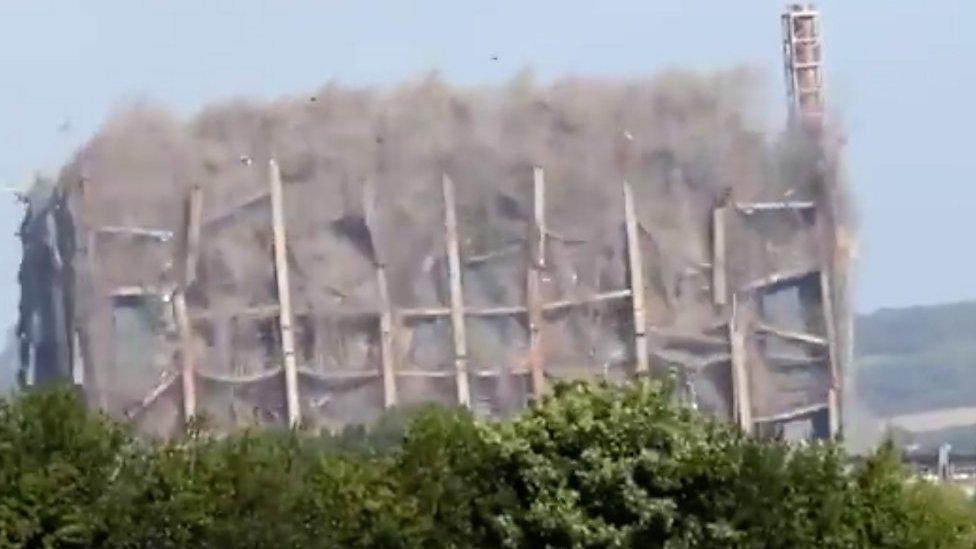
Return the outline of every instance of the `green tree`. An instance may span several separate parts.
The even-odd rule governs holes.
[[[336,436],[284,430],[254,430],[217,438],[195,430],[184,440],[165,442],[136,441],[117,425],[87,410],[70,391],[31,393],[0,404],[0,547],[368,547],[393,548],[529,547],[948,548],[976,547],[976,512],[960,492],[909,480],[891,444],[866,460],[857,463],[831,444],[795,446],[745,437],[731,426],[707,419],[675,402],[667,387],[646,380],[626,387],[573,383],[556,386],[553,393],[510,422],[477,422],[468,411],[425,407],[382,420],[375,428],[351,429]]]
[[[121,427],[102,417],[88,413],[79,397],[68,389],[34,393],[8,401],[0,400],[0,547],[88,547],[101,527],[99,516],[91,512],[95,504],[112,483],[121,466],[120,458],[130,441]]]

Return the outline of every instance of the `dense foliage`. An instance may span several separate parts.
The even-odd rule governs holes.
[[[648,381],[626,388],[575,383],[558,387],[553,395],[512,421],[481,424],[462,411],[427,408],[389,415],[371,430],[351,429],[337,436],[261,431],[217,439],[197,430],[181,441],[151,443],[134,440],[113,422],[86,411],[73,394],[66,391],[30,394],[0,405],[0,547],[790,547],[973,547],[976,543],[976,515],[961,495],[906,481],[896,455],[887,447],[857,465],[830,444],[796,447],[752,440],[675,404],[664,387]]]

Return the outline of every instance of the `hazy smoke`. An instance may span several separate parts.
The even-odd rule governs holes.
[[[137,106],[115,116],[62,172],[61,183],[70,189],[85,180],[85,199],[77,192],[72,201],[87,225],[131,225],[179,231],[186,189],[201,184],[205,195],[205,218],[212,218],[267,188],[269,158],[276,158],[283,171],[294,300],[299,314],[300,359],[310,371],[329,372],[376,369],[379,358],[371,317],[334,317],[336,311],[375,311],[379,306],[373,261],[388,265],[392,302],[398,308],[448,305],[441,188],[442,172],[456,181],[465,299],[468,307],[524,304],[527,238],[530,227],[532,166],[543,166],[547,181],[548,266],[544,291],[548,300],[586,296],[627,287],[621,180],[630,179],[636,192],[648,289],[649,325],[676,332],[719,335],[728,310],[711,305],[711,210],[725,198],[742,201],[818,199],[817,160],[800,140],[770,138],[757,118],[758,86],[746,70],[703,75],[681,72],[634,80],[568,78],[541,85],[527,73],[498,88],[455,88],[432,76],[391,90],[353,89],[330,85],[311,94],[265,103],[239,101],[208,107],[187,123],[150,106]],[[273,304],[275,291],[268,206],[265,200],[205,229],[198,283],[191,293],[191,307],[222,317],[245,307]],[[629,305],[625,300],[548,316],[543,338],[552,376],[621,375],[632,354]],[[744,222],[730,266],[732,283],[741,285],[771,272],[815,263],[815,239],[802,220],[762,219]],[[253,316],[238,316],[223,329],[208,321],[197,323],[202,371],[240,375],[258,372],[276,363],[274,324]],[[728,363],[706,357],[728,351],[652,333],[656,365],[684,364],[705,406],[722,416],[728,414]],[[467,318],[472,369],[517,369],[525,360],[527,329],[523,317]],[[315,381],[310,377],[302,387],[307,413],[329,423],[362,420],[379,409],[379,381]],[[160,285],[172,280],[172,250],[122,240],[105,246],[98,263],[109,285]],[[403,370],[447,371],[454,367],[449,318],[409,322],[401,331],[396,351]],[[234,388],[202,382],[201,406],[227,422],[237,416],[282,414],[279,378]],[[120,407],[143,396],[167,361],[114,367],[138,372],[147,381],[117,386],[111,374],[102,374]],[[400,400],[453,399],[453,377],[400,379]],[[819,396],[821,377],[790,374],[802,396],[769,400],[770,409]],[[492,379],[474,379],[475,400],[498,411],[507,407]],[[376,186],[377,224],[371,236],[363,221],[362,188],[366,180]],[[514,377],[503,383],[509,404],[525,398],[524,380]],[[478,257],[508,251],[483,262]]]

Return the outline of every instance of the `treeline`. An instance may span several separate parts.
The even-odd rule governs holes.
[[[882,310],[858,317],[856,328],[856,362],[854,386],[860,403],[875,414],[882,417],[937,409],[976,405],[976,378],[972,374],[972,365],[976,359],[976,341],[972,338],[976,325],[976,302],[957,303]],[[966,438],[953,437],[953,441],[973,446],[972,432]]]
[[[70,391],[39,392],[0,403],[0,547],[217,547],[221,548],[336,547],[783,547],[976,547],[976,514],[963,496],[925,484],[908,482],[896,455],[887,447],[856,463],[831,444],[796,447],[753,440],[673,403],[666,388],[651,381],[625,388],[577,383],[559,386],[551,396],[513,420],[494,424],[475,421],[465,411],[430,408],[390,414],[371,430],[351,429],[338,436],[258,430],[218,439],[197,428],[183,440],[151,443],[132,438],[122,426],[87,411]]]

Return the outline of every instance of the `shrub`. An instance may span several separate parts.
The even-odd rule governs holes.
[[[88,413],[79,397],[68,389],[32,394],[9,401],[0,400],[0,546],[15,547],[51,547],[88,546],[101,527],[99,516],[92,513],[93,506],[112,483],[121,465],[120,459],[129,440],[121,428],[101,416]]]
[[[121,427],[87,410],[70,390],[31,393],[0,404],[0,546],[7,547],[471,547],[976,547],[976,512],[963,495],[940,487],[909,481],[891,444],[857,464],[835,445],[792,446],[744,437],[732,427],[712,421],[676,404],[666,388],[649,381],[626,387],[566,383],[514,420],[494,423],[476,422],[467,411],[423,407],[384,418],[374,429],[352,428],[338,435],[269,430],[247,431],[219,439],[197,431],[180,441],[150,442],[131,439]]]

